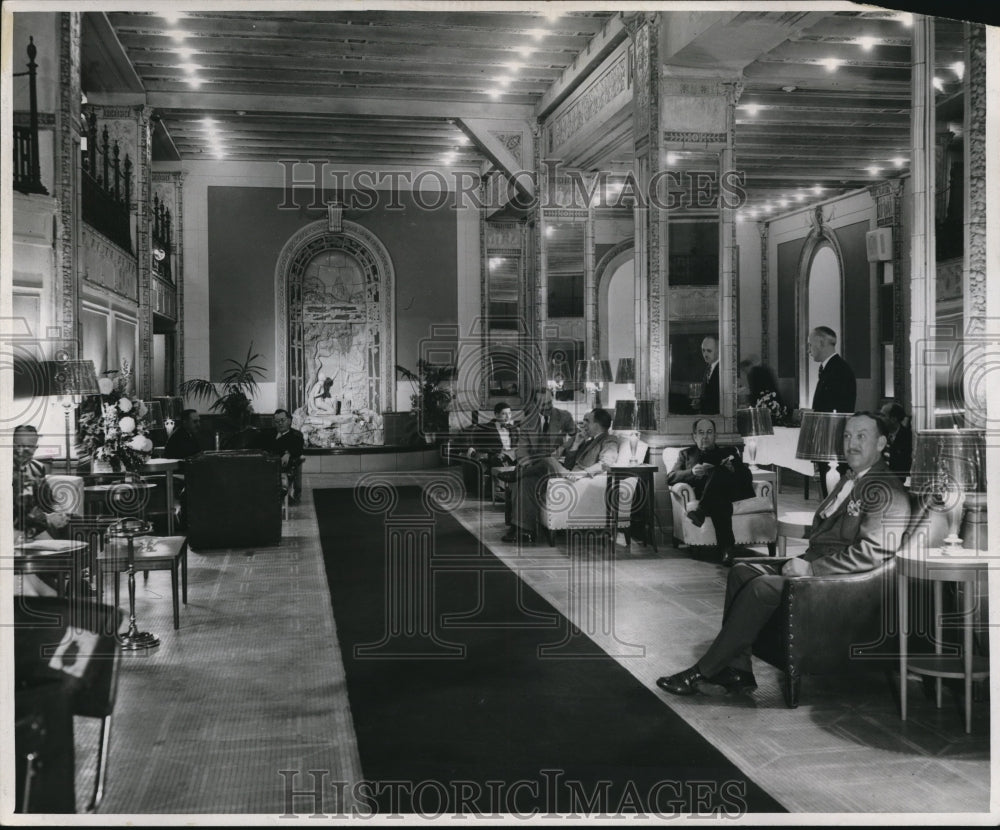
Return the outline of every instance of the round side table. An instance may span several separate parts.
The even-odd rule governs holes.
[[[788,538],[799,539],[807,539],[813,522],[814,513],[806,511],[790,511],[779,516],[777,521],[778,551],[778,556],[786,557],[786,543]]]

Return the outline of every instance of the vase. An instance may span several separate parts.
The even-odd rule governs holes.
[[[103,474],[112,473],[113,469],[110,461],[97,459],[93,459],[91,465],[91,472],[94,474]]]

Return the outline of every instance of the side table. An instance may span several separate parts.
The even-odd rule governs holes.
[[[778,516],[777,527],[777,533],[778,557],[786,557],[787,538],[800,539],[807,539],[813,522],[814,513],[806,511],[791,511]]]
[[[174,472],[180,468],[181,461],[177,459],[159,458],[150,458],[142,468],[143,473],[152,474],[165,473],[165,494],[167,506],[167,536],[173,536],[175,531],[174,500]]]
[[[963,549],[936,548],[928,550],[901,550],[896,557],[900,642],[900,698],[901,720],[907,719],[907,676],[909,672],[936,678],[936,704],[939,709],[942,703],[942,678],[962,678],[964,682],[965,706],[965,733],[971,733],[972,681],[985,679],[989,674],[987,657],[973,655],[973,633],[977,583],[980,577],[999,565],[986,552]],[[935,654],[909,656],[907,638],[910,628],[907,583],[911,578],[933,582],[933,603]],[[961,656],[942,655],[941,628],[942,588],[944,582],[954,582],[960,586],[963,639]]]
[[[647,541],[652,544],[653,550],[657,552],[655,525],[655,503],[654,474],[658,465],[650,464],[638,464],[634,465],[613,465],[608,468],[606,499],[608,505],[612,544],[616,538],[619,519],[618,501],[620,482],[625,479],[633,477],[638,478],[638,488],[632,503],[632,516],[638,512],[645,526],[644,545]],[[636,498],[642,499],[640,512],[636,510]]]

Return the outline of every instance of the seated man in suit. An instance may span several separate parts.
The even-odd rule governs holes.
[[[536,391],[535,411],[519,431],[519,437],[517,445],[517,459],[520,464],[543,458],[562,446],[568,436],[576,435],[577,425],[573,416],[569,411],[555,408],[552,393],[546,389]]]
[[[887,467],[881,455],[887,446],[888,426],[879,414],[859,411],[846,422],[843,447],[851,470],[820,505],[813,521],[808,547],[803,556],[763,563],[737,563],[729,573],[722,628],[704,656],[690,669],[656,680],[659,687],[675,695],[692,695],[702,682],[723,686],[732,691],[757,688],[751,665],[752,644],[778,606],[786,578],[870,571],[894,555],[910,516],[909,500],[897,477]]]
[[[260,442],[260,447],[267,452],[281,457],[283,475],[287,477],[290,503],[297,503],[301,497],[301,469],[303,461],[304,438],[301,432],[291,427],[291,417],[286,409],[277,409],[273,417],[274,429],[265,431]]]
[[[699,508],[688,512],[688,517],[696,527],[701,527],[706,518],[711,518],[723,564],[731,565],[734,554],[734,536],[732,528],[733,502],[754,497],[751,472],[743,463],[740,451],[736,447],[716,445],[716,426],[710,418],[698,418],[693,425],[694,445],[681,451],[673,468],[667,475],[668,486],[681,482],[692,485],[699,503]]]
[[[547,478],[556,475],[578,477],[593,477],[618,460],[618,440],[610,435],[611,415],[604,409],[596,409],[586,414],[584,418],[589,437],[574,450],[570,444],[564,453],[562,462],[554,454],[518,466],[515,472],[501,474],[502,479],[516,483],[512,490],[512,526],[501,541],[512,542],[520,540],[533,541],[539,513],[539,499],[545,496]]]
[[[516,450],[518,431],[514,424],[510,405],[502,401],[494,405],[494,417],[489,423],[477,425],[477,433],[475,437],[477,448],[473,450],[473,457],[483,457],[488,468],[513,465],[516,459]]]
[[[164,449],[164,457],[172,459],[185,459],[201,451],[201,447],[198,437],[198,432],[200,421],[199,413],[194,409],[185,409],[182,414],[181,422],[168,439]]]
[[[885,454],[888,467],[904,481],[909,474],[912,464],[913,440],[912,429],[904,423],[909,419],[900,403],[891,402],[884,405],[880,411],[889,423],[889,445]]]

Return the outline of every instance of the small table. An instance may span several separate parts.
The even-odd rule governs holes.
[[[83,541],[47,539],[23,542],[14,545],[13,568],[15,575],[59,573],[63,576],[60,595],[65,597],[73,594],[69,587],[78,583],[83,567],[79,554],[89,549],[88,543]]]
[[[155,484],[143,481],[133,482],[118,481],[113,483],[89,485],[84,487],[85,499],[89,496],[91,501],[101,499],[112,500],[116,499],[121,501],[127,498],[130,491],[149,490],[154,488]],[[128,507],[144,508],[144,502],[136,496],[136,504]],[[110,512],[97,514],[100,515],[121,515],[113,508]],[[125,511],[124,515],[135,515],[136,512],[144,514],[144,509],[130,513]]]
[[[641,490],[643,502],[640,514],[645,526],[645,544],[648,540],[652,545],[653,549],[657,553],[655,526],[655,503],[654,474],[657,469],[656,464],[637,464],[635,465],[613,465],[608,468],[606,497],[609,511],[608,521],[611,531],[612,545],[617,537],[619,517],[618,504],[620,481],[632,477],[638,478],[637,498]],[[632,514],[636,514],[635,505],[635,498],[632,499]]]
[[[1000,563],[987,552],[958,548],[900,550],[896,557],[900,641],[900,698],[901,720],[907,719],[907,676],[909,672],[936,678],[936,704],[939,709],[942,703],[942,678],[960,678],[964,680],[965,704],[965,732],[971,733],[972,681],[985,679],[989,674],[987,657],[973,655],[972,643],[977,580],[991,568],[1000,568]],[[907,582],[910,578],[933,582],[933,603],[935,654],[908,656],[907,635],[910,629]],[[963,647],[961,656],[946,656],[942,654],[941,629],[942,586],[943,582],[955,582],[961,586],[961,617],[967,621],[963,628]]]
[[[786,538],[801,539],[808,539],[815,513],[806,511],[790,511],[779,516],[777,521],[778,553],[780,557],[786,557]]]
[[[165,473],[165,494],[167,505],[167,536],[174,535],[175,526],[174,507],[174,472],[180,468],[181,460],[166,458],[150,458],[142,468],[142,472],[149,474]]]

